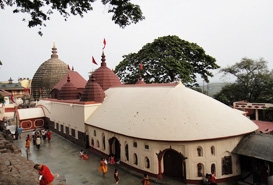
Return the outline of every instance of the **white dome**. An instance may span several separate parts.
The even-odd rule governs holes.
[[[106,98],[102,104],[90,117],[87,121],[87,124],[127,136],[152,140],[177,141],[188,141],[210,139],[221,138],[240,135],[255,131],[258,127],[250,120],[239,112],[219,102],[212,98],[186,87],[180,83],[177,85],[164,84],[158,85],[127,86],[110,88],[106,92]]]

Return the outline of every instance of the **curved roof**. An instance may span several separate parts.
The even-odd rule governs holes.
[[[70,100],[79,99],[79,92],[76,87],[75,87],[73,83],[71,83],[69,74],[67,77],[67,83],[64,84],[60,90],[58,98],[60,100]]]
[[[191,141],[200,140],[221,138],[241,135],[255,131],[258,127],[250,120],[237,111],[212,98],[191,89],[185,87],[182,83],[171,85],[140,85],[109,88],[106,92],[106,97],[101,105],[90,117],[86,122],[87,124],[127,136],[152,140],[175,141]]]
[[[68,66],[64,62],[59,59],[57,53],[57,49],[54,45],[52,49],[52,53],[51,58],[40,65],[33,77],[31,85],[32,90],[32,94],[35,100],[39,99],[39,97],[49,97],[52,89],[68,72]]]
[[[102,53],[102,57],[101,62],[102,60],[101,67],[96,70],[95,72],[91,75],[95,77],[97,83],[101,86],[103,90],[107,90],[108,88],[116,86],[120,86],[121,84],[121,83],[117,75],[111,70],[106,66],[106,61],[104,53]]]
[[[67,84],[67,75],[70,77],[70,80],[76,88],[85,88],[85,86],[87,82],[76,70],[75,72],[73,68],[71,71],[70,71],[64,76],[63,77],[54,87],[53,89],[55,89],[60,90],[63,86],[66,82]]]
[[[92,75],[89,79],[86,85],[82,95],[80,99],[80,101],[88,101],[103,102],[103,101],[105,97],[105,93],[101,87],[96,81],[94,76]]]

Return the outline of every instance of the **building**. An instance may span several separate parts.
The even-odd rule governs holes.
[[[89,147],[103,155],[108,156],[112,155],[124,165],[135,170],[161,178],[168,176],[179,178],[183,183],[200,183],[206,173],[215,173],[219,183],[240,177],[241,171],[238,155],[232,152],[243,137],[256,131],[258,127],[240,112],[233,109],[205,95],[188,88],[179,82],[167,84],[146,84],[142,82],[141,77],[136,85],[122,85],[116,75],[106,66],[106,59],[103,52],[100,67],[89,78],[80,96],[76,96],[80,89],[76,86],[77,82],[72,75],[64,75],[59,80],[64,79],[59,87],[51,88],[51,93],[54,92],[54,96],[41,98],[36,106],[44,115],[43,123],[39,122],[36,127],[44,126],[65,137],[80,146]],[[36,123],[32,116],[27,116],[35,112],[27,109],[23,111],[17,111],[18,121],[24,129],[26,123]]]
[[[52,54],[50,59],[41,64],[35,73],[32,80],[31,87],[31,93],[35,101],[40,99],[41,98],[47,98],[51,96],[51,92],[55,85],[69,72],[68,65],[59,59],[57,53],[57,49],[54,43],[52,50]]]

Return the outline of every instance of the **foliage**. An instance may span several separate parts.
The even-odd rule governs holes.
[[[0,0],[0,5],[1,9],[4,9],[6,5],[11,7],[16,6],[12,13],[25,13],[30,14],[31,18],[28,22],[28,27],[42,26],[46,26],[45,22],[51,19],[50,17],[54,10],[58,11],[64,18],[66,21],[70,14],[74,15],[78,15],[82,17],[86,13],[93,10],[92,4],[97,0]],[[113,13],[112,20],[118,25],[123,28],[132,23],[137,23],[142,20],[145,19],[139,6],[134,4],[130,3],[130,0],[101,0],[104,5],[110,4],[109,5],[108,13]],[[42,31],[39,31],[39,34],[42,35]]]
[[[270,108],[265,109],[265,120],[268,121],[273,121],[273,108],[272,107]]]
[[[229,104],[235,101],[245,100],[249,102],[254,102],[273,103],[273,99],[272,95],[273,89],[273,73],[268,70],[267,63],[264,59],[255,60],[246,58],[244,58],[239,62],[233,65],[219,70],[225,74],[223,75],[233,75],[237,78],[234,84],[229,85],[225,87],[217,94],[215,96],[216,99],[226,104]]]
[[[182,40],[177,36],[164,36],[156,39],[151,43],[147,43],[141,50],[136,53],[132,53],[123,56],[123,59],[115,69],[115,73],[118,75],[122,82],[129,84],[133,84],[137,82],[140,74],[146,83],[165,83],[177,81],[181,79],[183,83],[189,86],[198,86],[196,78],[198,73],[206,82],[209,82],[208,77],[212,77],[214,75],[209,70],[220,68],[215,62],[216,60],[212,57],[206,54],[202,47],[198,46],[197,44]],[[144,70],[140,70],[139,66],[141,62]]]
[[[3,98],[2,94],[0,94],[0,103],[4,103],[4,96]]]

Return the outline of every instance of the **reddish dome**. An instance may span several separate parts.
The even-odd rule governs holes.
[[[68,74],[67,79],[67,83],[64,84],[60,90],[58,99],[63,100],[70,100],[79,99],[79,93],[76,87],[70,82],[70,78]]]
[[[105,94],[103,90],[99,84],[95,81],[95,77],[92,75],[89,79],[86,85],[82,95],[80,101],[88,101],[103,102],[104,98],[105,98]]]
[[[106,66],[106,61],[104,53],[102,53],[102,57],[101,62],[102,60],[101,67],[96,70],[96,71],[91,75],[95,77],[96,81],[101,87],[104,90],[106,90],[111,87],[116,86],[121,86],[121,83],[117,75],[111,70],[107,67]]]

